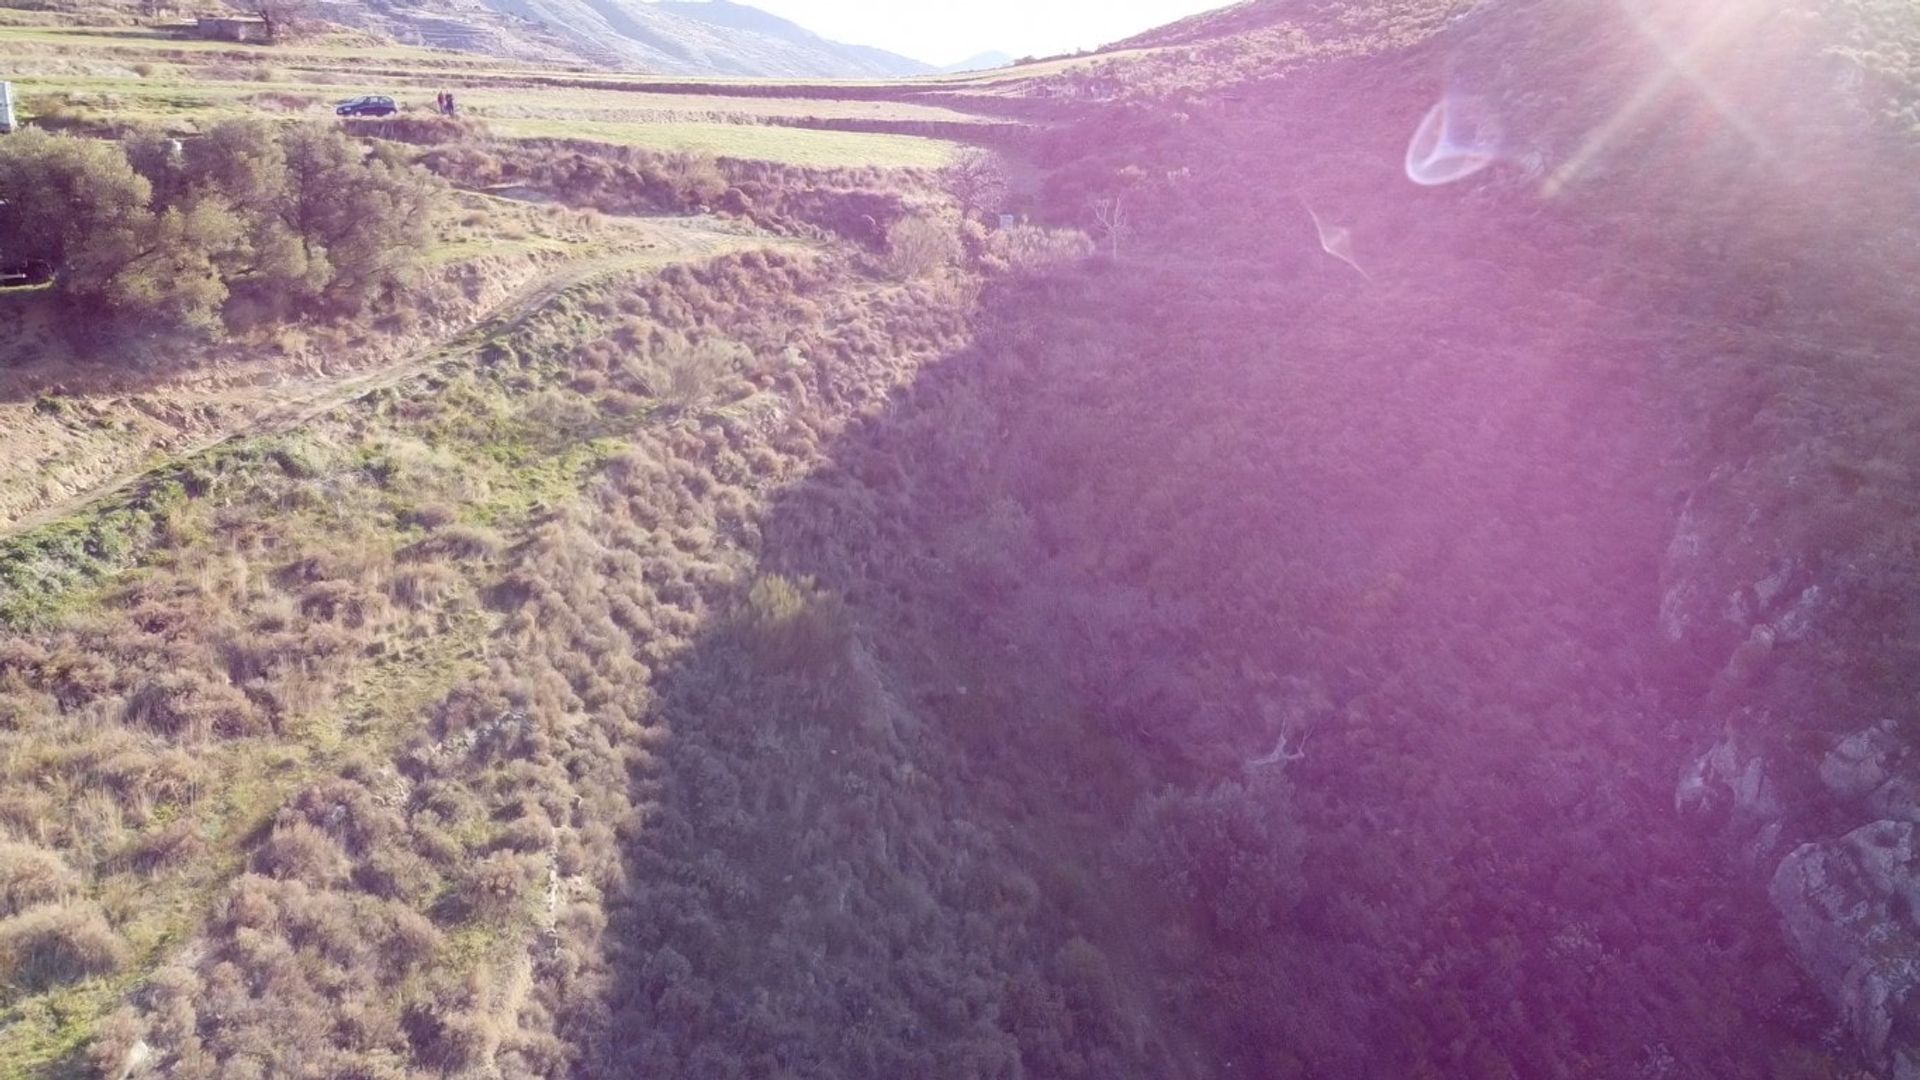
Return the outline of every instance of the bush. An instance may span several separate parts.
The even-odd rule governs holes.
[[[142,1048],[146,1025],[132,1006],[122,1006],[96,1030],[85,1057],[95,1076],[116,1080],[135,1074],[138,1064],[145,1059]]]
[[[889,274],[901,281],[928,276],[951,265],[960,256],[960,244],[953,230],[932,218],[917,216],[903,219],[888,230],[888,249],[884,264]]]
[[[332,837],[304,820],[290,820],[277,826],[269,840],[255,858],[259,872],[281,880],[295,880],[316,886],[330,885],[344,877],[350,867],[346,854]]]
[[[1288,822],[1286,786],[1278,773],[1266,773],[1244,782],[1225,782],[1201,792],[1171,790],[1145,799],[1137,810],[1125,847],[1130,861],[1179,900],[1195,907],[1224,939],[1256,938],[1270,927],[1275,915],[1292,907],[1303,889],[1300,845]]]
[[[846,665],[852,655],[854,632],[851,617],[842,600],[819,589],[811,579],[796,581],[776,574],[759,578],[749,590],[741,622],[746,643],[759,664],[770,671],[806,674],[828,672]]]
[[[259,727],[256,711],[242,694],[231,686],[213,683],[197,672],[184,670],[164,673],[150,678],[129,697],[124,707],[122,718],[126,724],[188,742],[203,742],[216,734],[234,736],[254,733]]]
[[[77,306],[184,326],[209,326],[228,293],[215,264],[235,252],[238,239],[224,204],[207,202],[155,212],[151,182],[133,170],[124,152],[114,143],[57,135],[28,128],[0,142],[0,190],[7,198],[0,206],[0,248],[13,260],[46,262],[57,270],[57,289]]]
[[[31,992],[119,970],[128,960],[128,948],[95,905],[89,904],[43,904],[0,923],[0,975],[12,990]]]
[[[695,409],[711,404],[730,376],[740,373],[751,359],[748,350],[734,342],[708,337],[692,343],[682,341],[669,344],[654,361],[654,370],[647,378],[648,385],[662,402],[680,409]]]
[[[332,128],[315,125],[283,127],[256,120],[224,121],[185,145],[156,134],[131,136],[124,144],[25,131],[0,141],[0,247],[11,259],[42,261],[56,268],[56,294],[93,317],[105,312],[112,322],[209,331],[221,325],[228,312],[264,311],[282,316],[307,311],[356,312],[412,278],[430,238],[430,211],[444,185],[384,147],[369,155],[361,143]],[[78,325],[99,327],[102,321],[91,317]]]
[[[30,845],[0,840],[0,916],[15,915],[35,905],[66,898],[79,888],[79,878],[56,853]]]
[[[460,886],[459,901],[467,915],[483,920],[502,919],[518,911],[525,902],[540,868],[540,859],[508,851],[497,851],[473,862]]]

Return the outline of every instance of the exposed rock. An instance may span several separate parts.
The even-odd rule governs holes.
[[[1904,744],[1893,732],[1891,723],[1883,723],[1846,737],[1823,758],[1819,770],[1820,779],[1830,792],[1844,799],[1864,798],[1889,781],[1897,765],[1907,752]]]
[[[1765,756],[1731,732],[1692,762],[1683,772],[1675,793],[1675,811],[1726,831],[1731,843],[1752,868],[1769,868],[1781,844],[1783,807]]]
[[[1804,969],[1841,1012],[1845,1020],[1873,1056],[1886,1063],[1917,1053],[1920,1048],[1888,1046],[1895,1016],[1906,1009],[1920,983],[1920,935],[1913,918],[1920,906],[1920,855],[1916,854],[1915,823],[1879,820],[1838,839],[1802,845],[1781,862],[1768,890],[1788,939]]]
[[[1698,757],[1684,770],[1676,791],[1675,806],[1680,813],[1716,818],[1724,814],[1758,821],[1776,819],[1782,810],[1767,772],[1765,758],[1756,750],[1746,746],[1737,735],[1729,734]]]
[[[1883,784],[1873,792],[1868,801],[1868,809],[1876,818],[1915,822],[1920,822],[1920,781],[1907,777],[1896,777]]]

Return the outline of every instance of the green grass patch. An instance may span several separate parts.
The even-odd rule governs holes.
[[[655,124],[573,120],[563,121],[505,119],[491,123],[497,134],[513,138],[591,141],[667,152],[705,153],[728,158],[772,161],[811,167],[857,167],[866,166],[938,168],[947,163],[959,148],[954,142],[914,136],[807,129],[771,125],[698,122]]]

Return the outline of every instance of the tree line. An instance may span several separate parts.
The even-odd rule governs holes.
[[[259,120],[231,120],[189,140],[142,132],[117,143],[28,130],[0,142],[0,262],[44,264],[52,269],[57,302],[88,316],[88,326],[208,332],[307,315],[349,315],[372,307],[415,276],[430,240],[432,207],[446,185],[405,161],[399,148],[364,143],[320,125],[278,126]]]

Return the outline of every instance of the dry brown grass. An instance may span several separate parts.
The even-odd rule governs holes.
[[[95,906],[83,903],[44,903],[0,922],[0,985],[17,994],[116,971],[128,961],[128,947]]]

